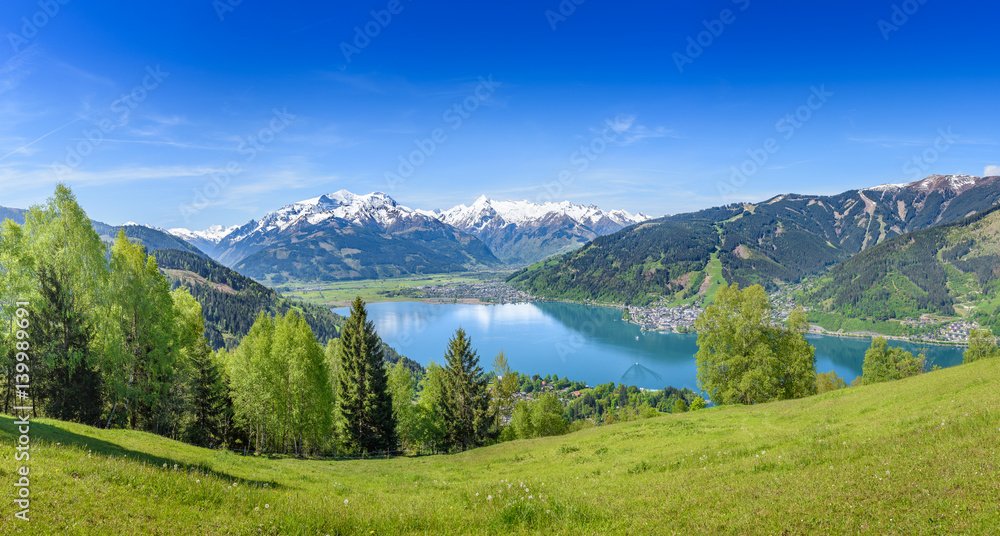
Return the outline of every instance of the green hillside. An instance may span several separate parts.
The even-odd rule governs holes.
[[[742,288],[757,283],[772,291],[781,284],[824,273],[831,267],[875,245],[913,231],[960,220],[970,214],[990,208],[1000,200],[1000,177],[985,178],[934,176],[905,186],[854,190],[831,196],[787,194],[759,203],[732,204],[646,222],[591,241],[581,249],[518,271],[510,279],[511,284],[541,297],[635,304],[639,305],[662,299],[672,303],[706,296],[711,283],[701,287],[711,273],[710,259],[717,259],[725,282],[738,282]]]
[[[324,342],[338,336],[345,319],[322,306],[296,299],[283,297],[278,292],[215,261],[189,252],[170,249],[153,252],[159,266],[174,288],[184,286],[201,305],[204,318],[206,339],[215,349],[235,347],[247,333],[261,311],[271,315],[283,315],[292,309],[298,312],[308,324],[318,340]],[[421,371],[422,365],[403,356],[383,343],[386,361],[393,364],[402,358],[410,371]]]
[[[877,320],[912,317],[927,313],[951,316],[958,313],[967,314],[1000,331],[996,313],[1000,305],[1000,207],[995,207],[959,221],[903,235],[866,250],[832,269],[829,274],[821,278],[808,295],[812,305],[850,317],[871,318]]]
[[[588,429],[569,435],[506,443],[457,455],[379,460],[310,460],[242,456],[189,446],[146,433],[99,429],[49,420],[31,422],[31,522],[12,520],[9,506],[2,525],[4,534],[751,534],[992,534],[1000,517],[1000,398],[1000,360],[991,359],[885,384],[851,388],[809,398],[747,407],[724,407]],[[9,447],[0,452],[0,478],[10,485],[20,464]],[[0,442],[15,443],[13,419],[0,416]]]

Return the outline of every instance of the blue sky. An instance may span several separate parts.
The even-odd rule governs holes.
[[[0,205],[23,207],[44,201],[59,180],[70,185],[91,217],[114,224],[130,220],[166,227],[240,224],[286,203],[345,188],[355,192],[385,191],[406,206],[445,209],[485,194],[498,199],[565,200],[661,215],[785,193],[832,193],[889,182],[907,182],[934,173],[982,174],[1000,163],[1000,68],[995,23],[999,9],[994,3],[934,0],[767,2],[760,0],[719,0],[684,3],[571,0],[446,3],[415,0],[338,2],[190,0],[106,4],[79,0],[10,1],[0,9]]]

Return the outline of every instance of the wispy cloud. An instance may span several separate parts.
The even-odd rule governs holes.
[[[767,169],[772,170],[781,170],[786,169],[797,166],[801,164],[809,162],[807,159],[803,161],[799,161],[786,164],[782,165],[767,166]]]
[[[1000,176],[1000,165],[989,165],[984,168],[983,176]]]
[[[232,147],[211,146],[188,143],[163,140],[137,140],[115,139],[104,138],[101,142],[120,143],[127,143],[160,146],[168,146],[180,148],[219,151],[233,151]],[[71,138],[71,141],[82,141],[87,140],[84,138]]]
[[[56,128],[28,143],[16,149],[1,157],[0,158],[0,162],[11,156],[18,153],[28,155],[32,154],[26,150],[36,143],[44,139],[50,135],[59,131],[78,120],[74,119]]]
[[[618,139],[612,143],[619,146],[627,146],[647,138],[675,137],[673,131],[661,126],[652,128],[636,123],[637,116],[631,114],[618,114],[613,119],[608,121],[608,126],[618,134]],[[592,128],[591,132],[597,136],[605,129],[603,128]]]
[[[0,66],[0,95],[12,90],[19,86],[21,82],[29,76],[34,70],[36,60],[39,55],[35,46],[33,45],[18,53],[11,57]]]
[[[158,180],[205,176],[214,173],[225,172],[223,168],[180,166],[156,166],[122,167],[95,171],[71,170],[62,175],[55,173],[49,166],[40,166],[26,169],[14,166],[0,168],[0,184],[5,189],[20,190],[53,185],[59,182],[64,182],[72,186],[99,186],[111,184],[123,184],[142,181]]]
[[[894,138],[888,137],[848,137],[847,140],[851,142],[875,145],[886,148],[910,147],[919,146],[925,146],[933,142],[933,139]]]

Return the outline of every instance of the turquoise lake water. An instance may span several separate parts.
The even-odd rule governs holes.
[[[442,364],[448,340],[461,325],[470,336],[484,370],[490,370],[493,358],[502,349],[512,368],[524,374],[556,375],[593,384],[613,382],[654,389],[670,386],[697,390],[695,356],[697,335],[640,331],[639,326],[622,321],[620,309],[554,302],[493,305],[433,304],[414,302],[386,302],[367,305],[369,314],[383,340],[402,354],[424,365],[432,361]],[[860,375],[865,351],[871,340],[808,335],[809,342],[816,348],[817,370],[823,372],[834,370],[849,383]],[[961,364],[964,348],[938,345],[920,345],[890,340],[890,346],[900,346],[915,353],[923,351],[932,363],[945,367]],[[346,316],[350,309],[342,308],[333,310]]]

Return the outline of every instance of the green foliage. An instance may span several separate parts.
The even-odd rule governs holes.
[[[40,298],[33,304],[31,317],[28,321],[34,368],[32,375],[36,378],[35,387],[37,394],[36,403],[41,402],[45,409],[45,414],[58,419],[98,426],[102,410],[102,376],[92,346],[94,330],[89,317],[79,306],[76,295],[65,286],[69,284],[68,270],[64,267],[53,267],[41,262],[38,268]]]
[[[516,402],[515,396],[518,391],[520,375],[511,370],[502,349],[494,360],[493,365],[494,378],[491,384],[490,389],[492,406],[490,410],[496,419],[495,428],[498,429],[511,418]]]
[[[1000,349],[997,345],[996,338],[989,330],[980,329],[970,331],[969,338],[969,346],[963,354],[963,363],[968,363],[983,359],[1000,357]]]
[[[393,413],[393,401],[388,389],[388,380],[383,358],[383,345],[375,330],[374,322],[368,320],[365,305],[361,298],[356,298],[352,305],[350,316],[342,330],[339,344],[340,368],[338,391],[338,407],[342,422],[342,439],[346,448],[351,452],[369,453],[393,450],[396,446],[396,423]]]
[[[449,341],[445,356],[446,364],[445,370],[446,376],[445,387],[440,407],[447,430],[447,441],[452,448],[463,450],[481,445],[495,433],[495,420],[490,411],[490,397],[487,380],[484,375],[476,351],[472,348],[470,339],[462,328],[458,328],[455,334]]]
[[[405,366],[402,361],[398,361],[391,369],[388,380],[389,389],[392,399],[393,412],[396,422],[396,435],[400,444],[403,448],[416,450],[416,408],[414,404],[415,392],[415,382],[412,374]]]
[[[699,385],[716,404],[752,404],[804,396],[815,393],[815,351],[806,341],[803,334],[807,326],[803,313],[793,313],[786,326],[773,326],[769,315],[771,307],[764,289],[757,285],[741,290],[736,283],[719,291],[715,303],[708,306],[696,321],[699,349],[696,355]]]
[[[230,364],[230,387],[235,417],[238,423],[247,428],[258,452],[289,452],[300,454],[323,452],[328,443],[332,429],[331,420],[332,393],[323,350],[316,341],[308,325],[296,313],[290,312],[283,317],[273,318],[261,314],[237,349]]]
[[[678,398],[674,405],[673,410],[672,408],[672,413],[683,413],[688,411],[688,406],[683,399]]]
[[[507,281],[538,296],[641,304],[648,303],[653,295],[672,293],[684,289],[676,280],[689,272],[704,270],[718,242],[718,236],[713,227],[704,223],[679,223],[663,221],[657,224],[634,226],[611,235],[598,237],[580,250],[558,257],[555,263],[546,262],[514,273]]]
[[[41,445],[43,454],[30,460],[32,474],[38,473],[41,493],[32,493],[32,519],[24,530],[30,534],[358,534],[644,534],[664,532],[687,534],[829,534],[834,533],[995,534],[998,484],[994,477],[1000,410],[1000,360],[984,360],[911,379],[773,404],[734,406],[592,428],[581,433],[498,444],[465,455],[337,461],[296,460],[278,456],[245,456],[195,447],[142,432],[97,429],[49,419],[32,420],[32,446]],[[13,445],[19,435],[13,417],[0,416],[0,444]],[[9,450],[0,466],[9,476],[18,469]],[[744,498],[719,509],[719,497]]]
[[[866,385],[900,379],[921,374],[926,370],[926,358],[922,353],[915,358],[911,352],[905,351],[897,347],[889,347],[885,338],[876,336],[872,341],[871,347],[866,351],[863,365],[862,384]]]
[[[426,373],[419,384],[420,392],[415,414],[415,425],[414,438],[419,450],[428,450],[432,452],[439,452],[447,448],[447,428],[440,409],[445,398],[447,380],[446,371],[438,364],[431,362],[426,369]]]
[[[845,380],[838,375],[835,371],[832,370],[825,373],[818,373],[816,379],[817,394],[822,394],[827,392],[845,388],[847,388],[847,384]]]
[[[304,318],[321,342],[338,336],[338,329],[343,320],[327,308],[281,297],[277,292],[258,283],[213,260],[188,252],[173,250],[156,251],[156,259],[161,268],[165,270],[174,288],[185,287],[202,305],[205,324],[206,336],[213,348],[234,347],[236,343],[246,335],[259,313],[264,312],[271,315],[284,315],[290,310],[295,310]]]
[[[515,406],[508,426],[504,428],[500,438],[504,441],[566,434],[569,425],[564,418],[564,408],[562,403],[555,394],[547,394],[535,400],[519,400]]]
[[[828,309],[853,318],[866,318],[881,322],[898,318],[914,318],[926,313],[954,316],[956,303],[994,299],[997,294],[996,282],[1000,276],[992,229],[1000,222],[1000,209],[992,208],[963,219],[906,234],[869,248],[832,269],[827,277],[808,294],[808,300],[815,305],[829,305]],[[898,325],[894,329],[884,324],[876,331],[892,335],[908,334],[906,328]]]
[[[162,275],[154,258],[146,255],[142,247],[131,243],[121,231],[111,249],[111,276],[109,290],[112,307],[107,319],[107,332],[111,335],[105,339],[104,381],[109,385],[112,405],[107,424],[120,423],[119,417],[126,419],[129,427],[147,429],[154,425],[154,412],[159,402],[167,397],[173,380],[175,362],[178,358],[179,345],[175,333],[173,302],[166,279]]]

